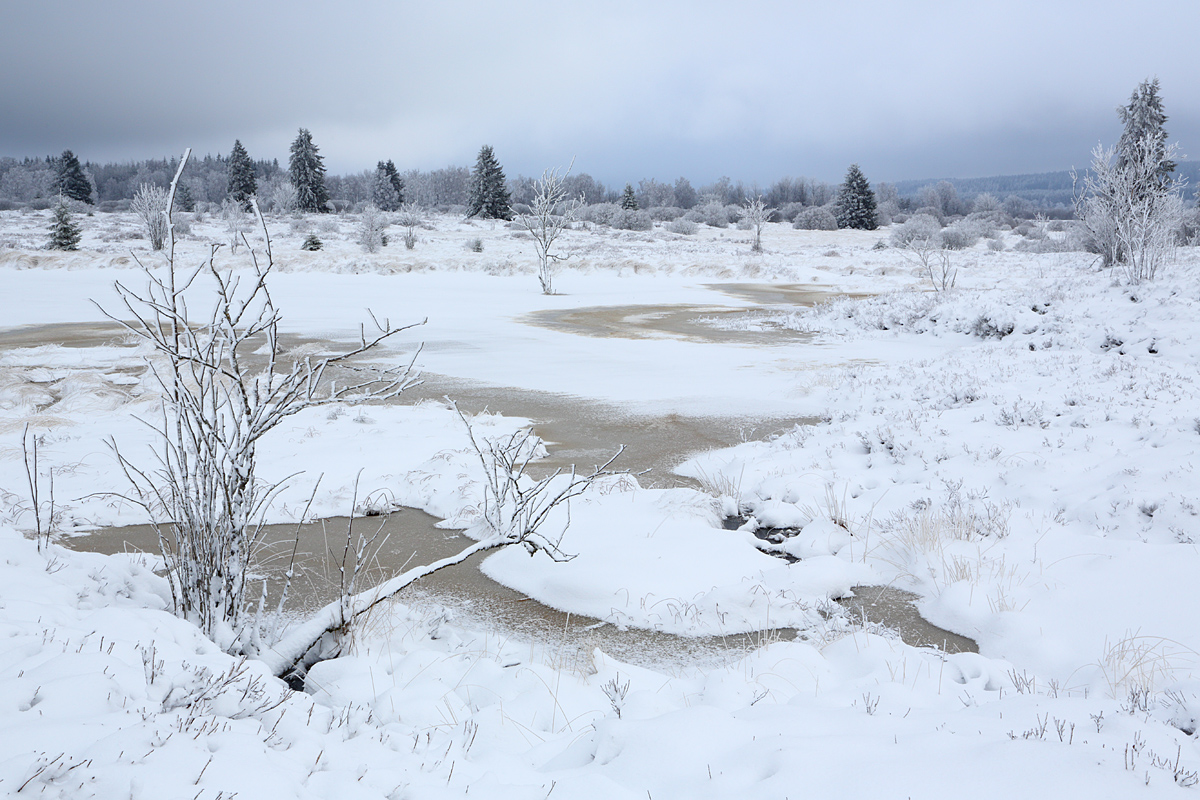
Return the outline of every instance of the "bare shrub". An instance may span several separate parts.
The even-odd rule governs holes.
[[[253,271],[251,281],[218,267],[214,247],[207,262],[184,274],[175,266],[175,236],[170,233],[166,273],[143,268],[148,287],[139,293],[118,282],[114,284],[123,306],[122,315],[105,315],[151,346],[158,357],[150,369],[162,392],[161,418],[152,425],[158,435],[157,468],[136,467],[110,442],[135,494],[128,498],[145,509],[155,527],[168,572],[176,614],[192,621],[226,651],[260,653],[263,647],[246,607],[247,584],[263,534],[264,513],[281,484],[265,484],[256,477],[256,448],[261,438],[285,419],[313,405],[341,400],[391,397],[412,384],[411,365],[366,376],[361,382],[325,389],[321,380],[328,367],[368,351],[409,326],[394,329],[386,320],[356,348],[331,357],[285,363],[280,343],[279,314],[266,285],[273,265],[269,232],[253,198],[250,203],[264,231],[265,264],[252,249]],[[187,297],[202,272],[215,287],[215,301],[187,303]],[[170,189],[171,200],[191,150],[185,151]],[[202,321],[189,317],[189,307],[212,309]],[[266,366],[251,367],[251,353]]]
[[[416,230],[424,224],[424,217],[420,207],[413,203],[405,203],[400,205],[396,217],[396,223],[404,229],[403,238],[406,249],[410,250],[414,249],[417,241]]]
[[[166,190],[149,184],[142,184],[138,189],[131,203],[131,209],[142,222],[143,229],[152,249],[156,251],[163,249],[168,235],[168,226],[167,207],[168,195]]]

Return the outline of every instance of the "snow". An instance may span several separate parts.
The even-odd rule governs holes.
[[[768,225],[762,256],[749,253],[749,232],[704,228],[695,236],[574,229],[561,240],[572,258],[549,298],[538,293],[532,246],[502,225],[437,218],[414,250],[358,251],[353,217],[332,220],[325,253],[298,252],[307,224],[276,221],[274,299],[304,349],[356,338],[367,309],[398,324],[429,320],[374,357],[383,364],[405,360],[424,342],[417,364],[435,382],[496,388],[497,409],[507,387],[609,405],[637,418],[819,419],[717,451],[697,452],[675,469],[696,482],[674,487],[637,476],[608,479],[571,504],[563,564],[513,548],[489,556],[482,572],[548,606],[626,628],[709,636],[762,630],[763,647],[717,660],[622,663],[598,650],[581,666],[561,644],[461,619],[433,604],[394,603],[371,614],[347,654],[315,665],[302,692],[292,692],[256,660],[239,662],[170,613],[170,593],[153,557],[99,555],[33,542],[20,443],[26,425],[39,439],[66,533],[142,521],[105,441],[138,458],[152,442],[157,400],[136,347],[102,332],[82,347],[13,339],[24,325],[97,325],[114,302],[112,280],[139,281],[125,235],[134,227],[123,214],[87,220],[80,254],[37,252],[47,215],[1,212],[0,362],[0,792],[55,797],[594,797],[1095,796],[1194,791],[1200,762],[1200,619],[1195,613],[1197,551],[1197,279],[1200,257],[1187,247],[1157,282],[1126,286],[1079,254],[992,253],[983,245],[954,255],[960,288],[935,294],[898,251],[871,249],[885,232],[809,232]],[[456,414],[442,401],[416,404],[320,407],[292,416],[261,443],[259,474],[270,481],[295,474],[269,513],[273,521],[295,520],[321,474],[312,510],[318,517],[346,513],[355,495],[421,508],[480,539],[478,466]],[[873,583],[915,591],[923,617],[979,643],[978,655],[911,647],[878,625],[854,626],[831,600]],[[713,339],[664,331],[629,338],[535,323],[535,312],[619,309],[630,305],[695,307],[712,317]],[[808,309],[734,290],[728,283],[809,284],[855,296]],[[180,252],[194,262],[220,234],[219,222],[195,223]],[[530,421],[488,412],[473,419],[477,435],[506,436]],[[752,534],[755,525],[799,530],[774,548],[801,560],[789,565]],[[722,530],[722,516],[746,516],[742,531]],[[483,254],[462,246],[479,236]]]

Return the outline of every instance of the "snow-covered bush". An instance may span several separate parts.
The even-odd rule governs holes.
[[[942,246],[949,250],[962,250],[974,246],[980,237],[978,227],[965,220],[959,220],[941,231]]]
[[[685,210],[679,207],[673,206],[653,206],[647,210],[653,220],[659,222],[666,222],[673,221],[680,218],[685,215]]]
[[[912,241],[920,240],[941,242],[942,226],[938,219],[929,214],[919,213],[910,217],[892,231],[892,242],[895,247],[907,247]]]
[[[799,230],[837,230],[837,221],[835,216],[827,207],[812,207],[804,210],[796,215],[792,228]]]
[[[934,218],[940,226],[945,225],[946,219],[942,212],[939,208],[932,206],[924,206],[917,209],[913,212],[912,216],[925,215]]]
[[[648,212],[643,210],[633,210],[621,209],[612,217],[611,226],[618,229],[640,231],[647,231],[653,228],[653,220]]]
[[[622,210],[618,204],[612,203],[598,203],[581,208],[578,214],[578,219],[582,221],[611,226],[614,218]]]
[[[806,207],[803,203],[797,202],[792,202],[784,205],[779,209],[778,213],[781,219],[789,223],[794,222],[797,215],[803,211]]]
[[[682,235],[693,235],[697,232],[699,227],[697,223],[687,219],[681,218],[667,223],[664,227],[667,231]]]
[[[362,214],[359,227],[357,241],[367,253],[376,253],[386,242],[384,231],[388,223],[383,213],[373,204],[368,204]]]
[[[729,207],[716,202],[712,202],[692,208],[684,217],[694,222],[705,224],[713,227],[724,228],[730,224],[731,218]]]
[[[168,198],[166,190],[149,184],[142,184],[137,191],[131,203],[131,209],[141,219],[144,232],[153,250],[162,250],[168,235],[168,226],[166,213]]]

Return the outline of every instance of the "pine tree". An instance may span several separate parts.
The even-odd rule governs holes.
[[[228,160],[228,171],[227,196],[231,199],[240,204],[243,210],[250,211],[250,198],[256,195],[258,190],[253,164],[246,150],[239,140],[236,139]]]
[[[180,182],[177,187],[175,198],[175,207],[179,210],[186,212],[191,212],[195,210],[195,202],[192,194],[187,184]]]
[[[48,245],[49,249],[72,251],[76,250],[81,238],[81,230],[74,222],[72,218],[70,208],[65,196],[60,195],[59,200],[54,209],[54,220],[51,226],[51,237]]]
[[[875,230],[877,226],[876,199],[867,180],[857,164],[852,164],[848,170],[846,177],[839,190],[836,202],[836,218],[838,227],[866,230]]]
[[[69,150],[65,150],[57,163],[57,187],[60,194],[67,198],[81,201],[88,204],[93,204],[92,193],[92,186],[77,157]]]
[[[290,148],[289,171],[290,178],[297,191],[297,205],[300,211],[319,212],[323,213],[329,210],[328,205],[329,199],[325,183],[325,168],[321,157],[309,131],[302,127]]]
[[[506,185],[506,179],[503,171],[495,157],[491,146],[485,144],[480,150],[475,167],[472,173],[468,206],[468,216],[509,220],[512,216],[510,195]]]
[[[306,251],[320,251],[323,247],[323,243],[315,233],[309,233],[304,240],[300,249]]]
[[[627,183],[624,190],[620,203],[622,210],[628,210],[635,211],[639,209],[639,205],[633,188],[631,184]]]
[[[1176,165],[1173,161],[1164,157],[1167,147],[1167,134],[1164,126],[1167,119],[1159,92],[1159,82],[1157,78],[1141,82],[1133,93],[1127,106],[1118,107],[1117,112],[1124,128],[1117,146],[1117,167],[1124,170],[1132,160],[1151,159],[1159,164],[1154,176],[1161,185],[1167,184]]]
[[[392,160],[378,162],[374,177],[373,190],[373,202],[380,210],[388,212],[395,211],[404,203],[404,184]]]

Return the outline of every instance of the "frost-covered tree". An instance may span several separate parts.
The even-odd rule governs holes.
[[[510,194],[506,185],[506,179],[502,168],[495,157],[492,147],[485,144],[480,151],[470,179],[470,193],[468,203],[468,216],[509,220],[512,216]]]
[[[754,232],[754,238],[751,249],[755,252],[762,252],[761,236],[762,230],[775,209],[767,207],[762,195],[758,195],[752,198],[747,199],[744,205],[744,212],[743,217]]]
[[[1158,92],[1158,81],[1143,81],[1134,92],[1129,105],[1116,110],[1125,127],[1116,148],[1095,147],[1090,171],[1080,180],[1075,174],[1075,212],[1088,234],[1091,248],[1101,255],[1105,266],[1125,265],[1127,278],[1133,283],[1153,279],[1174,244],[1175,235],[1183,216],[1182,192],[1186,181],[1178,177],[1172,179],[1177,146],[1167,144],[1164,124],[1167,119]]]
[[[543,172],[541,179],[535,182],[530,212],[519,215],[518,219],[532,237],[539,260],[539,280],[544,294],[553,294],[553,277],[559,262],[567,258],[552,251],[555,241],[563,231],[569,227],[583,203],[580,198],[567,196],[566,175],[560,175],[557,169],[550,169]]]
[[[246,150],[239,140],[235,140],[228,161],[227,197],[238,203],[246,211],[250,211],[250,198],[256,196],[258,191],[257,181],[254,170],[253,164]]]
[[[1157,78],[1141,82],[1133,93],[1127,106],[1118,107],[1117,112],[1124,128],[1116,149],[1116,166],[1122,170],[1134,159],[1150,159],[1156,163],[1156,168],[1146,179],[1163,184],[1168,183],[1176,165],[1172,159],[1165,157],[1167,146],[1167,133],[1164,126],[1167,119],[1159,92],[1159,82]]]
[[[372,193],[372,199],[374,204],[379,210],[387,212],[396,211],[404,201],[404,183],[397,170],[392,160],[378,162],[373,178]]]
[[[77,250],[81,237],[81,229],[74,223],[71,213],[69,204],[64,196],[60,196],[54,208],[54,219],[50,227],[51,235],[48,245],[48,249],[71,251]]]
[[[384,231],[388,223],[383,213],[372,204],[368,204],[362,213],[358,235],[358,242],[367,253],[377,253],[381,247],[386,246],[386,236]]]
[[[676,180],[674,187],[675,202],[680,207],[686,209],[690,209],[695,206],[698,201],[698,196],[696,191],[692,186],[686,177],[681,177]]]
[[[65,150],[57,161],[57,184],[58,192],[66,198],[80,201],[89,204],[93,204],[93,187],[78,159],[71,150]]]
[[[290,149],[289,170],[289,177],[297,192],[297,206],[299,210],[309,212],[325,212],[329,210],[328,204],[329,198],[325,182],[325,166],[311,135],[307,129],[301,128]]]
[[[623,210],[631,211],[635,211],[639,210],[639,205],[632,184],[627,183],[620,201],[620,205]]]
[[[836,202],[836,217],[839,228],[850,228],[864,230],[873,230],[877,228],[876,198],[866,178],[857,164],[852,163],[839,190]]]
[[[133,198],[130,208],[142,221],[144,231],[153,250],[162,250],[169,232],[167,212],[168,194],[167,190],[148,184],[142,184]]]

